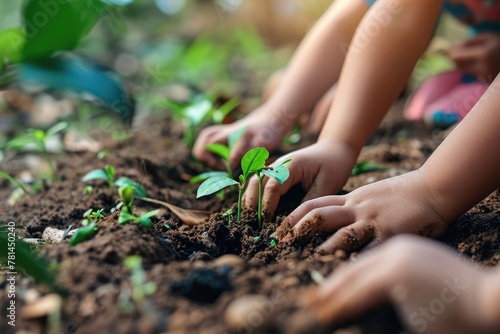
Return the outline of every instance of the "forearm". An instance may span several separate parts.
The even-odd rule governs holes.
[[[284,79],[278,89],[267,103],[274,112],[285,112],[296,119],[302,114],[310,111],[321,97],[338,79],[346,51],[340,46],[348,45],[360,20],[369,8],[363,0],[336,0],[322,17],[308,33],[294,55],[286,71]]]
[[[494,82],[469,114],[438,148],[421,169],[423,179],[434,198],[437,208],[444,219],[451,221],[476,204],[500,186],[500,173],[498,173],[498,167],[500,163],[500,136],[498,130],[500,126],[500,77],[497,77]]]
[[[319,140],[329,139],[342,142],[350,146],[355,152],[359,152],[369,137],[378,126],[382,119],[405,85],[417,60],[425,50],[430,39],[442,5],[442,0],[421,0],[417,1],[407,0],[378,0],[361,24],[352,41],[341,75],[336,96]]]

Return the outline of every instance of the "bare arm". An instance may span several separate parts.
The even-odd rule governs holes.
[[[405,85],[417,60],[425,50],[431,36],[442,6],[443,1],[429,0],[378,0],[361,24],[352,42],[340,79],[337,93],[325,125],[319,139],[327,139],[344,143],[357,153],[361,150],[367,139],[378,126],[387,111]]]

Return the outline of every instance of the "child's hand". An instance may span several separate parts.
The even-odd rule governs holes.
[[[245,133],[233,147],[230,158],[232,168],[236,168],[239,164],[242,156],[250,149],[256,147],[264,147],[271,151],[280,146],[284,137],[294,124],[295,118],[287,117],[287,113],[274,108],[263,105],[244,118],[232,124],[212,126],[203,130],[198,137],[193,149],[193,153],[194,157],[205,163],[212,168],[219,169],[224,169],[224,164],[211,153],[204,148],[211,143],[222,143],[227,144],[228,138],[234,132],[242,128],[246,128]]]
[[[449,56],[456,64],[458,68],[475,76],[480,79],[491,83],[500,71],[500,35],[492,33],[484,33],[466,41],[462,44],[456,46],[449,51]]]
[[[304,189],[309,191],[303,200],[307,200],[335,193],[340,190],[349,177],[357,156],[348,146],[343,144],[324,140],[310,146],[288,154],[280,158],[271,166],[280,164],[284,161],[290,159],[292,160],[286,165],[290,171],[290,178],[281,186],[275,179],[269,178],[265,178],[263,182],[263,211],[268,216],[272,216],[278,205],[280,197],[296,184],[301,184]],[[258,198],[258,179],[254,176],[250,180],[244,196],[244,206],[250,209],[256,209]]]
[[[341,266],[319,287],[304,295],[304,304],[323,323],[337,323],[352,319],[376,307],[390,302],[395,306],[402,321],[411,332],[420,333],[498,333],[500,305],[496,299],[499,291],[498,278],[498,273],[489,273],[481,271],[442,246],[430,241],[410,236],[399,236],[378,249],[362,254],[354,263]]]
[[[319,232],[330,232],[335,233],[317,249],[323,253],[332,253],[338,249],[349,251],[357,250],[366,246],[380,243],[397,234],[408,233],[418,234],[428,237],[436,237],[443,233],[447,226],[447,222],[442,218],[432,197],[421,179],[420,171],[415,171],[410,173],[364,186],[344,196],[328,196],[305,202],[285,219],[277,232],[280,241],[294,242],[310,238]],[[335,174],[330,170],[326,176],[330,177]]]

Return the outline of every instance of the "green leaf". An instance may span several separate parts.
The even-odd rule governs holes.
[[[130,222],[131,221],[136,221],[137,219],[137,217],[125,211],[120,211],[118,222],[120,224],[126,224]]]
[[[141,214],[141,217],[145,217],[150,218],[156,215],[160,212],[159,208],[158,210],[155,210],[147,212]]]
[[[50,137],[67,128],[68,127],[68,123],[66,122],[60,122],[49,128],[46,132],[46,137]]]
[[[248,127],[246,126],[235,131],[229,135],[228,140],[228,144],[229,150],[233,150],[232,149],[239,140],[244,134],[246,131]]]
[[[53,290],[57,290],[55,273],[48,269],[51,267],[49,262],[44,258],[40,257],[37,253],[33,252],[28,244],[17,239],[15,241],[15,252],[16,258],[15,260],[16,270],[21,271],[25,274],[33,278],[35,282],[45,284]],[[8,260],[9,254],[10,241],[8,239],[9,227],[4,225],[0,230],[0,258],[6,261]]]
[[[123,186],[119,187],[118,191],[119,195],[125,206],[131,206],[131,205],[133,202],[135,189],[131,186],[129,185],[125,185],[127,186]]]
[[[202,182],[212,177],[217,176],[224,176],[228,177],[228,176],[227,172],[221,171],[210,171],[198,175],[191,178],[189,182],[192,184]]]
[[[81,227],[79,228],[71,238],[69,242],[69,246],[74,246],[88,239],[92,238],[97,230],[96,224],[97,223],[93,222],[88,225],[89,226]]]
[[[214,144],[210,144],[205,147],[206,149],[207,150],[213,153],[218,155],[226,161],[228,161],[229,160],[230,152],[228,147],[222,144],[218,143],[212,143]]]
[[[126,177],[121,177],[115,181],[115,186],[120,187],[125,186],[129,186],[133,187],[137,196],[142,197],[146,197],[146,193],[143,187],[138,183]]]
[[[108,174],[102,169],[98,169],[88,172],[82,179],[82,181],[85,182],[92,180],[104,180],[110,182],[110,180]]]
[[[28,145],[33,144],[38,144],[34,137],[30,134],[26,135],[20,136],[11,140],[6,143],[5,148],[8,149],[18,150],[24,148]]]
[[[244,176],[247,180],[251,173],[262,170],[265,166],[265,162],[269,157],[269,152],[264,148],[254,148],[247,152],[243,157],[241,163],[242,170]]]
[[[289,178],[290,174],[288,168],[282,165],[279,165],[275,167],[270,167],[268,170],[267,168],[262,170],[261,173],[271,178],[273,178],[277,180],[280,184],[282,184]]]
[[[141,215],[138,220],[139,224],[147,228],[150,228],[152,226],[152,222],[150,218],[145,216],[146,215]]]
[[[216,176],[210,178],[201,184],[197,192],[197,198],[198,198],[212,194],[216,192],[229,186],[236,185],[238,184],[238,182],[226,176]]]
[[[234,97],[228,101],[221,106],[216,110],[214,111],[213,116],[213,122],[216,124],[221,124],[224,120],[227,115],[237,107],[240,103],[239,99],[236,97]]]
[[[191,124],[197,126],[203,123],[210,115],[213,111],[213,103],[209,99],[202,97],[197,97],[194,102],[185,109],[184,113],[186,117],[190,120]]]
[[[383,171],[387,169],[387,167],[383,165],[376,163],[368,161],[367,161],[356,164],[352,170],[351,175],[355,176],[356,175],[360,175],[358,174],[374,171]]]
[[[24,33],[21,28],[10,28],[0,32],[0,69],[2,69],[5,61],[9,63],[13,63],[18,62],[22,60],[22,49],[25,43],[25,38]]]
[[[115,175],[115,168],[113,166],[107,165],[106,165],[104,169],[108,176],[108,180],[111,181],[114,179]]]
[[[27,59],[37,59],[46,58],[52,55],[55,51],[64,50],[69,50],[75,48],[80,40],[92,27],[99,20],[104,10],[109,7],[104,2],[97,0],[28,0],[23,12],[23,20],[26,39],[23,50],[23,56]]]
[[[6,179],[19,188],[26,194],[28,193],[22,182],[19,181],[13,177],[6,173],[2,171],[0,171],[0,177],[2,177]]]

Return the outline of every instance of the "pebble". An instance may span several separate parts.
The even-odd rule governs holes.
[[[273,308],[272,302],[264,295],[247,295],[238,298],[230,303],[225,312],[224,319],[227,326],[231,332],[243,332],[249,329],[255,330],[258,328],[263,328],[266,322],[266,318],[270,316],[270,312]]]
[[[56,294],[50,294],[36,300],[35,302],[26,306],[21,309],[21,316],[25,319],[30,319],[39,318],[57,312],[61,309],[62,304],[62,300],[60,296]]]
[[[245,260],[240,257],[236,255],[231,254],[227,254],[220,257],[213,261],[216,266],[228,266],[235,269],[242,269],[246,267],[246,263]]]

